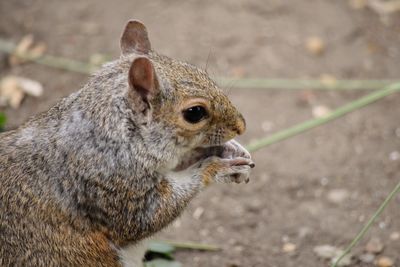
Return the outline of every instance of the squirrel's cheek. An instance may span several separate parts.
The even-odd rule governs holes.
[[[177,136],[176,141],[177,139],[177,144],[181,146],[194,148],[197,147],[204,145],[204,140],[206,139],[204,134],[200,132],[200,133],[191,132],[191,133],[184,131],[177,133]]]

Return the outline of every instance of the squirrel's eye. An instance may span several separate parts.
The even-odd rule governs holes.
[[[183,112],[183,116],[186,121],[193,124],[200,122],[208,116],[208,114],[205,108],[201,106],[194,106],[182,111]]]

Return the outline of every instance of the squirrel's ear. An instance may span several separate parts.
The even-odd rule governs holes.
[[[137,20],[130,20],[125,27],[120,41],[121,51],[122,55],[124,55],[136,52],[137,53],[147,54],[151,50],[151,46],[146,28],[143,23]]]
[[[156,93],[157,88],[157,84],[154,70],[153,66],[151,62],[148,58],[144,57],[137,57],[133,61],[129,70],[130,98],[135,102],[135,106],[139,108],[143,112],[150,107],[150,101]]]

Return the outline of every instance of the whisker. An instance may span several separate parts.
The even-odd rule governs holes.
[[[206,63],[204,71],[207,73],[209,73],[207,71],[210,58],[212,50],[212,48],[210,47],[208,55],[206,61]]]
[[[232,79],[229,83],[229,86],[228,84],[227,88],[224,89],[224,93],[229,96],[231,91],[232,90],[234,86],[237,81],[233,80]]]

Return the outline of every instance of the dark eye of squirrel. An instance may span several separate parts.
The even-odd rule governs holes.
[[[208,114],[205,108],[201,106],[193,106],[183,111],[183,116],[186,121],[193,124],[197,123],[204,119],[208,116]]]

